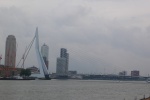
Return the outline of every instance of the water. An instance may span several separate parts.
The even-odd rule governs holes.
[[[150,84],[149,84],[145,82],[128,82],[108,81],[103,81],[83,80],[53,80],[47,81],[42,80],[22,81],[2,81],[1,79],[0,84],[0,100],[125,100],[134,100],[136,96],[138,99],[138,100],[143,97],[144,93],[146,95],[144,96],[149,96],[150,90]]]

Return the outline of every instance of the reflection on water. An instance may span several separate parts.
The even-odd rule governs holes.
[[[139,98],[138,99],[143,97],[144,93],[147,96],[149,96],[150,92],[150,84],[149,84],[145,82],[127,82],[109,81],[105,81],[81,80],[52,80],[48,81],[40,80],[34,80],[30,81],[0,81],[0,100],[124,100],[125,97],[126,99],[127,100],[134,100],[135,97]]]

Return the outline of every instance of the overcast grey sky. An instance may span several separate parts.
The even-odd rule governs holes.
[[[0,52],[3,56],[2,64],[4,62],[5,46],[6,37],[11,34],[15,35],[18,44],[17,55],[17,64],[21,57],[26,47],[32,39],[34,35],[37,25],[39,29],[40,43],[41,46],[44,42],[48,45],[50,50],[49,57],[50,68],[50,72],[55,72],[56,68],[56,58],[59,57],[60,48],[67,48],[68,52],[70,55],[69,70],[76,70],[81,73],[118,73],[119,71],[126,70],[130,75],[129,71],[134,70],[140,70],[142,75],[146,75],[150,74],[150,9],[150,0],[0,0]],[[36,65],[37,61],[34,48],[34,44],[33,47],[28,58],[26,62],[27,67],[31,66]]]

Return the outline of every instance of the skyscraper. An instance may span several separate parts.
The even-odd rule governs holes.
[[[45,63],[47,67],[48,70],[49,63],[48,58],[49,60],[48,56],[49,58],[49,48],[45,43],[41,48],[41,53]]]
[[[61,58],[67,58],[67,49],[63,48],[61,48],[60,55]]]
[[[8,67],[15,67],[16,59],[16,40],[15,36],[11,35],[9,35],[6,40],[6,44],[5,53],[5,66]]]
[[[61,58],[65,58],[66,60],[65,73],[68,74],[68,70],[69,60],[69,53],[67,53],[67,49],[63,48],[61,48],[60,55]]]
[[[67,49],[63,48],[61,48],[60,52],[60,56],[61,57],[57,58],[57,64],[56,73],[59,74],[68,74],[68,70],[69,60],[69,53],[67,53]]]
[[[59,75],[65,75],[66,73],[66,68],[65,70],[66,64],[66,58],[59,58],[61,57],[57,58],[57,66],[56,73]]]

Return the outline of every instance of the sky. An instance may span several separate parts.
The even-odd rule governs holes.
[[[17,59],[16,63],[17,65],[22,56],[24,52],[26,47],[34,37],[36,26],[39,30],[40,47],[45,43],[49,46],[49,71],[52,73],[56,71],[56,60],[60,55],[60,48],[66,48],[70,56],[69,59],[69,70],[76,70],[80,73],[91,74],[116,74],[124,70],[128,72],[128,75],[130,75],[130,71],[135,70],[139,70],[141,75],[147,76],[150,72],[150,11],[149,0],[0,0],[0,53],[3,57],[2,64],[4,64],[5,54],[5,45],[6,39],[8,35],[15,35],[17,42]],[[38,67],[35,51],[35,47],[34,44],[25,63],[25,67],[30,67],[34,65]]]

